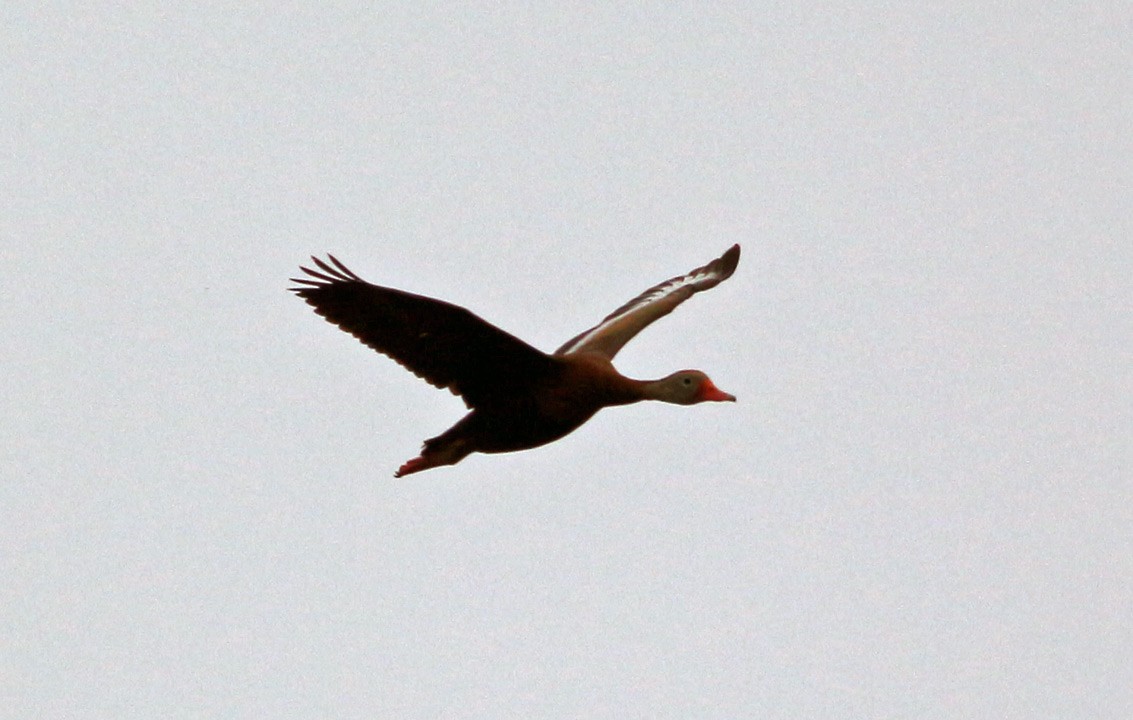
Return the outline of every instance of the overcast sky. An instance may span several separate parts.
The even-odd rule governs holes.
[[[4,413],[0,466],[0,716],[16,718],[1127,718],[1133,716],[1133,192],[1132,13],[1123,3],[916,3],[559,5],[185,3],[56,5],[14,2],[0,10],[0,233],[4,272],[0,320]],[[557,444],[394,480],[391,472],[462,415],[463,406],[318,318],[284,288],[310,254],[332,252],[366,279],[457,302],[548,351],[652,284],[707,262],[738,241],[744,250],[736,276],[647,330],[617,357],[622,372],[643,379],[699,367],[740,402],[681,407],[653,403],[608,410]]]

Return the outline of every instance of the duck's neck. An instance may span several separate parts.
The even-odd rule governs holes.
[[[665,381],[669,378],[662,378],[654,380],[640,380],[627,378],[627,399],[624,404],[647,400],[652,400],[666,402],[672,402],[670,384]]]
[[[579,384],[589,387],[596,392],[601,406],[614,406],[630,404],[645,400],[666,400],[665,379],[651,380],[639,380],[621,375],[608,359],[590,354],[585,354],[572,357],[572,366],[585,381]]]

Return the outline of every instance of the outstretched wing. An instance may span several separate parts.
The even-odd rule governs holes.
[[[598,352],[612,359],[621,348],[638,333],[654,321],[668,314],[695,293],[712,288],[733,274],[739,261],[740,247],[737,243],[717,259],[684,275],[678,276],[654,286],[616,310],[596,326],[571,339],[556,351],[554,355],[565,355],[583,352]]]
[[[555,371],[558,363],[551,357],[461,307],[442,301],[372,284],[363,280],[329,254],[330,265],[312,256],[318,270],[300,267],[308,277],[291,279],[297,286],[289,289],[313,307],[315,312],[378,352],[388,356],[415,374],[438,388],[446,388],[462,396],[469,407],[492,405],[523,391]]]

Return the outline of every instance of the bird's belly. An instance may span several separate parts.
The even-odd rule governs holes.
[[[497,453],[528,449],[540,446],[562,438],[585,423],[597,410],[597,408],[584,412],[578,411],[568,414],[546,414],[531,407],[530,412],[504,415],[483,414],[479,419],[476,430],[477,446],[480,451],[486,453]]]

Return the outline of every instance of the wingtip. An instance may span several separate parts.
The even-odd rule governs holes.
[[[366,282],[348,268],[331,253],[325,254],[331,264],[314,255],[310,256],[311,261],[317,270],[300,264],[300,270],[307,274],[309,278],[289,278],[293,282],[300,283],[316,287],[346,282]]]
[[[741,248],[737,242],[721,256],[718,261],[720,264],[720,271],[722,275],[722,279],[726,279],[732,275],[736,269],[740,258]]]

